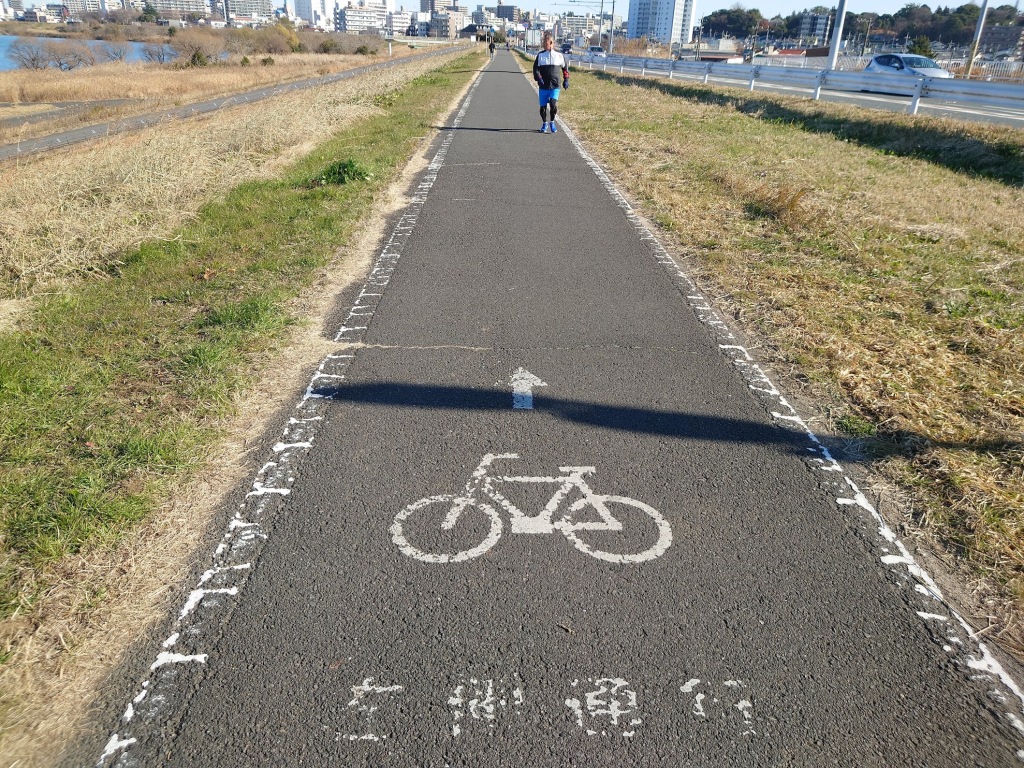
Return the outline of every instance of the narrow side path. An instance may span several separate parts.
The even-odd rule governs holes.
[[[228,107],[260,101],[282,93],[330,84],[381,69],[385,69],[410,61],[413,57],[404,57],[329,75],[270,86],[227,96],[202,101],[167,110],[162,110],[132,117],[122,118],[6,145],[0,145],[0,161],[27,156],[95,139],[104,136],[152,127],[168,121],[189,118]],[[451,53],[450,47],[416,55],[421,58]]]
[[[568,131],[541,136],[535,94],[509,54],[500,51],[471,92],[337,335],[338,351],[325,361],[168,639],[128,712],[106,735],[102,765],[189,766],[268,765],[479,766],[1018,765],[1021,706],[906,552],[761,371],[574,143]],[[571,90],[563,96],[563,114],[572,115]]]

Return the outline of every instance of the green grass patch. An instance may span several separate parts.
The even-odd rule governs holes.
[[[0,523],[3,559],[0,563],[0,618],[32,603],[45,587],[49,570],[67,556],[115,541],[148,515],[170,485],[202,462],[208,446],[217,439],[218,419],[230,414],[232,398],[252,383],[257,365],[298,319],[289,314],[288,302],[309,286],[319,269],[329,264],[370,212],[373,202],[400,173],[418,142],[472,75],[481,56],[475,54],[418,79],[388,97],[388,113],[361,122],[328,141],[276,179],[243,184],[202,208],[195,220],[169,240],[144,243],[108,269],[104,277],[78,283],[66,292],[42,298],[17,330],[0,335]]]

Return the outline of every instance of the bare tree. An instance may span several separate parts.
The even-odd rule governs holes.
[[[224,44],[227,51],[233,54],[249,55],[258,52],[260,48],[255,30],[248,28],[237,29],[235,28],[228,28],[224,34]]]
[[[108,11],[107,16],[109,21],[116,25],[128,25],[137,20],[139,16],[139,12],[133,8],[127,8],[125,9],[120,8]]]
[[[170,62],[175,58],[175,54],[167,45],[160,43],[148,43],[143,46],[142,55],[144,60],[151,63],[165,64]]]
[[[80,67],[91,66],[95,64],[95,58],[89,46],[83,43],[74,41],[54,41],[45,43],[44,47],[52,65],[63,71],[70,71]]]
[[[42,44],[20,39],[9,47],[8,52],[9,57],[17,63],[19,67],[26,69],[42,70],[50,67],[50,58],[45,48]]]
[[[203,65],[214,62],[220,58],[224,52],[223,41],[221,36],[213,32],[196,29],[186,29],[175,35],[170,44],[180,57],[195,65]]]
[[[106,41],[100,47],[100,56],[104,61],[113,62],[122,62],[126,61],[131,51],[131,47],[126,43],[122,42]]]

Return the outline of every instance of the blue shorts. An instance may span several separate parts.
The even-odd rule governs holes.
[[[539,89],[539,106],[546,106],[550,100],[558,101],[561,89]]]

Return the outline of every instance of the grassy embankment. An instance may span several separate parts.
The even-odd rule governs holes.
[[[0,170],[6,197],[0,203],[0,271],[6,296],[24,307],[14,321],[0,322],[0,610],[3,751],[22,732],[21,758],[54,739],[41,722],[64,728],[59,700],[75,688],[75,665],[95,663],[83,657],[95,610],[118,597],[103,580],[89,581],[103,561],[130,573],[131,562],[119,563],[117,551],[174,487],[200,468],[248,388],[265,373],[270,358],[298,329],[293,300],[327,272],[344,267],[353,234],[481,61],[452,53],[447,65],[433,59],[149,131],[116,137]],[[81,699],[66,704],[80,717]],[[110,654],[110,636],[104,636],[102,655]]]
[[[277,84],[332,74],[375,63],[388,58],[388,47],[384,45],[371,55],[302,53],[272,55],[273,65],[265,66],[259,63],[266,55],[253,55],[254,65],[242,66],[242,56],[234,55],[215,65],[183,69],[173,64],[108,62],[67,72],[54,69],[5,71],[0,78],[0,102],[12,105],[0,111],[0,119],[26,116],[37,110],[39,104],[96,103],[85,107],[54,111],[47,120],[20,125],[0,123],[0,144],[8,144],[53,133]],[[415,54],[410,48],[396,45],[392,48],[395,59]]]
[[[714,295],[763,346],[756,353],[776,370],[800,382],[826,412],[826,428],[844,436],[875,473],[903,491],[902,507],[883,504],[889,514],[905,513],[905,534],[929,536],[957,559],[979,599],[973,621],[1021,655],[1024,644],[1024,422],[1024,131],[910,116],[685,83],[579,71],[563,105],[563,114]]]
[[[166,38],[167,28],[152,24],[131,25],[127,24],[91,24],[86,26],[16,21],[0,21],[0,35],[47,38],[62,39],[104,39],[104,35],[96,33],[98,28],[105,28],[113,33],[106,36],[136,42],[146,42]]]

